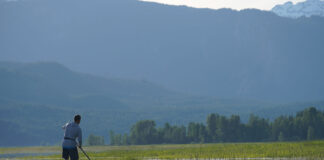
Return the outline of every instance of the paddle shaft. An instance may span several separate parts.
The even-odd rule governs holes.
[[[80,149],[83,153],[88,159],[89,160],[91,159],[89,157],[83,149],[82,147],[79,147]]]

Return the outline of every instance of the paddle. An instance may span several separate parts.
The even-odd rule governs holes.
[[[89,160],[91,159],[89,157],[83,149],[83,148],[79,146],[80,149],[83,153],[88,159]]]

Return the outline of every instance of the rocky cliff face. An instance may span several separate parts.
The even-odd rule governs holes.
[[[324,1],[320,0],[307,0],[307,1],[294,4],[291,2],[286,2],[286,3],[282,5],[278,5],[273,8],[272,11],[273,12],[280,16],[285,17],[294,18],[298,18],[303,16],[307,17],[314,16],[323,16],[324,18]]]

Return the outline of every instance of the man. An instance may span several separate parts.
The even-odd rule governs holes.
[[[70,159],[69,158],[69,156],[71,160],[78,160],[79,158],[78,154],[77,145],[80,147],[81,147],[82,143],[82,134],[81,129],[79,126],[81,120],[81,116],[79,115],[75,115],[74,118],[74,122],[67,123],[67,124],[62,127],[65,131],[64,135],[64,139],[62,145],[63,150],[62,154],[62,158],[66,160]],[[78,142],[78,144],[76,141],[77,138]]]

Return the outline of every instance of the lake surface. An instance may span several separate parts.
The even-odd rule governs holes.
[[[12,153],[8,154],[0,154],[0,158],[16,158],[20,157],[33,156],[49,156],[47,155],[58,154],[56,153]]]

